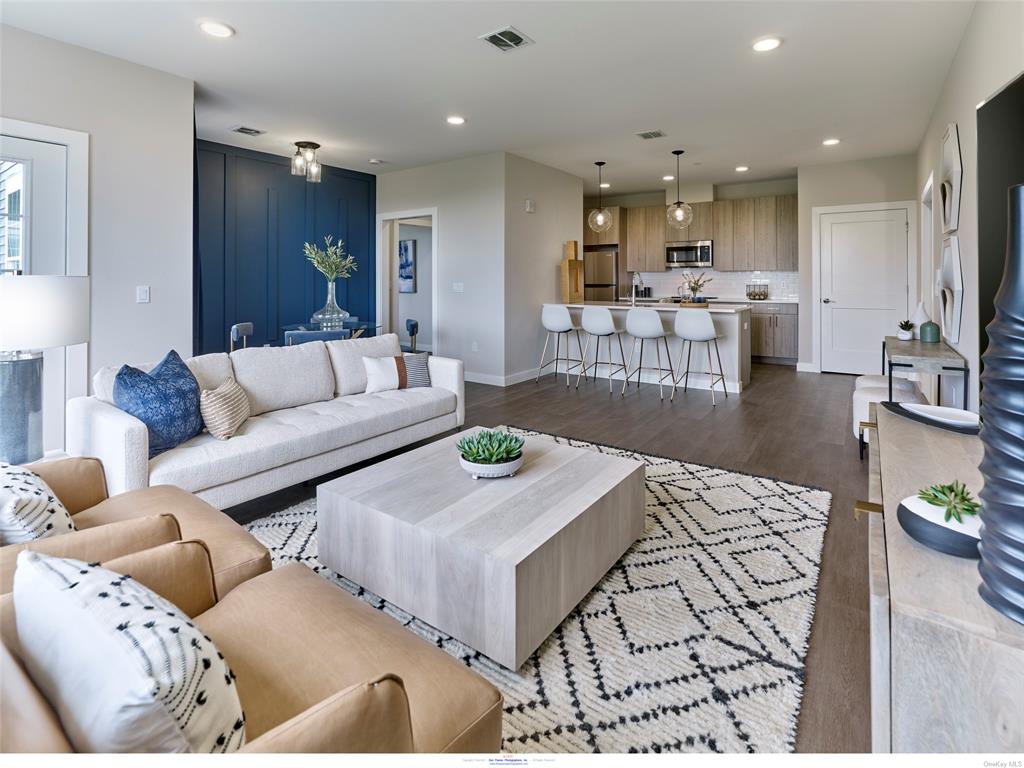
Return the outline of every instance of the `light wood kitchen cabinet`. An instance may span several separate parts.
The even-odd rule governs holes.
[[[660,206],[642,208],[646,233],[646,263],[645,272],[665,271],[665,250],[667,222],[665,213],[667,208]]]
[[[781,195],[776,198],[776,207],[777,269],[783,271],[798,271],[798,218],[797,195]]]
[[[733,200],[722,200],[712,203],[713,235],[713,266],[716,271],[734,271],[733,238]]]
[[[774,350],[774,336],[773,315],[751,314],[751,357],[772,357]]]
[[[799,356],[798,338],[798,308],[797,304],[751,303],[751,356],[758,357],[788,359],[795,359]]]
[[[773,339],[773,356],[779,358],[795,359],[799,356],[798,341],[798,314],[774,314]]]
[[[647,228],[646,223],[645,208],[625,208],[622,213],[626,223],[626,236],[624,246],[624,255],[620,250],[619,259],[625,258],[626,270],[630,272],[646,271]]]
[[[713,202],[700,202],[690,204],[693,211],[693,220],[687,229],[682,232],[682,239],[694,241],[705,240],[712,240],[714,235],[713,222]]]
[[[777,209],[775,196],[759,197],[754,199],[754,248],[752,269],[771,271],[777,269]]]
[[[753,198],[739,199],[733,201],[733,269],[737,271],[746,271],[755,269],[754,262],[755,216],[755,207]]]
[[[584,210],[584,245],[620,245],[620,236],[624,235],[622,224],[622,209],[617,206],[606,206],[612,218],[612,226],[604,232],[595,232],[589,227],[588,218],[593,208]]]

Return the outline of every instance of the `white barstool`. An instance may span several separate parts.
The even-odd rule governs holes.
[[[566,365],[566,387],[570,384],[569,372],[582,364],[582,346],[579,335],[579,327],[574,324],[567,307],[563,305],[545,304],[542,308],[542,324],[547,332],[536,379],[538,382],[544,368],[550,365],[555,365],[555,374],[557,375],[557,364],[564,361]],[[575,332],[578,348],[581,355],[580,359],[568,358],[569,341],[568,334]],[[556,338],[556,348],[554,358],[545,364],[544,359],[552,333]],[[560,356],[560,341],[563,334],[566,336],[565,357]]]
[[[582,354],[583,364],[577,378],[576,386],[578,389],[581,378],[586,375],[588,370],[593,369],[593,377],[596,382],[598,368],[600,364],[601,339],[607,339],[607,346],[608,354],[607,358],[609,395],[612,393],[612,375],[617,372],[626,370],[624,353],[621,341],[621,331],[616,325],[614,317],[609,308],[596,306],[587,306],[582,310],[582,328],[587,334],[587,341]],[[613,335],[617,339],[620,352],[620,364],[612,364],[612,339]],[[586,361],[591,339],[597,337],[594,363],[588,365]]]
[[[672,366],[667,339],[667,333],[664,329],[661,317],[657,311],[647,308],[633,308],[628,311],[626,322],[626,330],[633,338],[633,343],[629,360],[626,366],[626,374],[621,394],[624,396],[627,385],[633,372],[637,373],[637,388],[640,384],[640,373],[643,368],[643,346],[645,340],[654,340],[658,363],[657,368],[648,367],[648,370],[656,370],[658,374],[659,394],[663,400],[663,383],[666,378],[672,378],[673,374]],[[632,372],[629,371],[638,339],[640,343],[640,356],[637,368]],[[664,343],[668,365],[668,372],[662,367],[659,340]]]
[[[718,337],[710,311],[703,309],[680,309],[676,314],[674,329],[675,334],[683,340],[683,345],[687,347],[687,357],[685,373],[677,375],[674,380],[672,398],[674,399],[676,385],[683,379],[685,392],[687,388],[693,342],[706,343],[711,384],[712,405],[715,406],[715,382],[721,382],[727,398],[728,394],[717,341]],[[713,341],[720,371],[715,374],[711,356],[711,345]]]

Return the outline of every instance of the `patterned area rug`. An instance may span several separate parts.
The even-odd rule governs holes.
[[[780,752],[793,750],[821,551],[832,496],[824,490],[542,434],[558,442],[640,460],[646,464],[646,532],[518,671],[509,670],[324,567],[317,560],[315,500],[311,500],[251,523],[247,528],[271,550],[275,564],[299,561],[391,616],[486,677],[505,694],[504,751],[515,752]],[[518,434],[539,435],[531,431],[508,428]]]

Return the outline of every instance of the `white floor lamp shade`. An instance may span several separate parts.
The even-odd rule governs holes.
[[[0,275],[0,460],[20,465],[42,457],[42,350],[88,342],[90,332],[89,305],[89,278],[77,276]]]

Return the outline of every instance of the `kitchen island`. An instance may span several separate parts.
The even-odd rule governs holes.
[[[710,312],[719,337],[718,342],[727,390],[731,393],[739,393],[750,380],[750,349],[751,309],[749,304],[713,304],[705,308]],[[677,312],[695,311],[694,307],[684,304],[649,301],[637,301],[636,306],[656,310],[661,317],[666,333],[673,368],[678,374],[685,370],[686,358],[683,342],[672,332]],[[626,315],[631,307],[630,301],[614,302],[590,302],[566,304],[575,323],[580,324],[582,311],[585,306],[602,306],[610,308],[618,326],[622,329],[622,345],[628,361],[633,338],[625,331]],[[691,354],[689,384],[691,388],[710,389],[710,379],[706,346],[702,343],[695,343]],[[645,343],[644,364],[654,366],[657,358],[652,340]],[[657,374],[652,370],[641,371],[641,381],[657,384]],[[595,345],[591,343],[587,361],[593,361]],[[598,376],[608,376],[602,359],[602,365],[597,372]],[[618,346],[613,344],[613,361],[618,361]],[[586,336],[581,330],[581,341],[586,346]],[[571,355],[576,354],[575,345],[570,343]],[[621,372],[612,376],[621,380],[624,376]],[[634,357],[633,366],[638,363]]]

